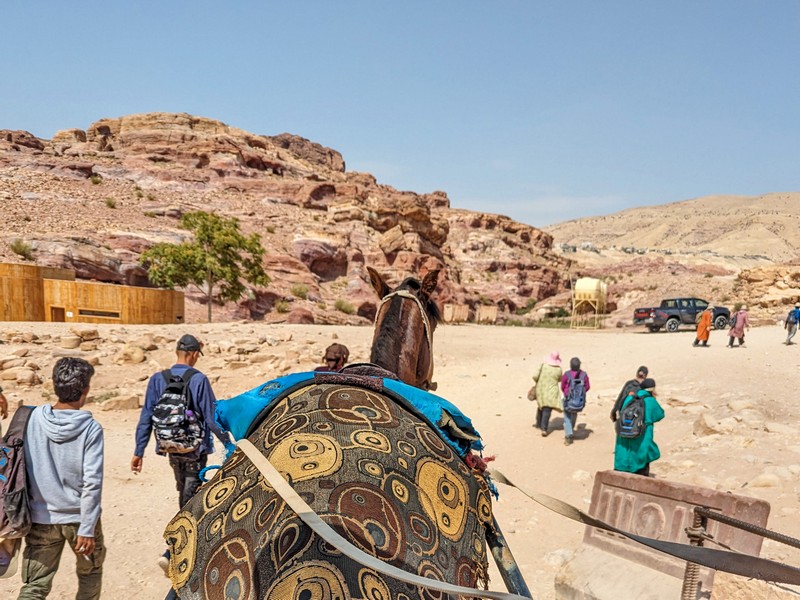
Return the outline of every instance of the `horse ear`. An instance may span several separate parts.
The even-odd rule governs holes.
[[[440,269],[436,269],[427,273],[423,279],[421,286],[421,293],[425,298],[429,298],[436,288],[440,271]]]
[[[380,274],[371,267],[367,266],[367,270],[370,277],[370,281],[372,286],[375,290],[380,298],[384,298],[391,290],[385,282]]]

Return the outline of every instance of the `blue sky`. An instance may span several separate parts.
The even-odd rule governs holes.
[[[85,128],[100,118],[152,111],[184,112],[212,118],[260,134],[294,133],[341,151],[349,169],[374,173],[380,182],[415,192],[447,191],[453,207],[505,214],[534,226],[713,194],[755,195],[777,191],[800,191],[800,3],[792,0],[749,1],[472,1],[336,2],[202,1],[72,2],[8,0],[0,13],[0,128],[23,129],[48,139],[59,129]]]

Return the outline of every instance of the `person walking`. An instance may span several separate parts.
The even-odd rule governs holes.
[[[643,400],[644,410],[644,429],[638,437],[632,438],[627,438],[616,435],[614,470],[650,476],[650,463],[660,458],[660,451],[654,439],[654,424],[664,418],[665,412],[656,399],[656,384],[653,379],[648,378],[641,382],[641,389],[634,394]],[[632,394],[623,401],[621,409],[634,399]]]
[[[186,383],[188,407],[187,412],[191,411],[195,416],[200,429],[200,442],[196,450],[185,453],[170,452],[163,449],[160,443],[156,443],[156,455],[167,455],[174,475],[178,496],[179,508],[184,506],[202,484],[198,474],[207,466],[208,455],[214,452],[212,433],[228,448],[231,443],[226,434],[215,422],[216,399],[208,378],[202,373],[194,368],[202,354],[203,344],[194,335],[185,334],[178,340],[176,348],[176,362],[168,371],[155,373],[149,379],[145,399],[135,433],[135,450],[130,465],[131,471],[137,474],[142,471],[144,454],[153,430],[153,420],[154,410],[169,383],[166,379],[182,378]],[[166,552],[158,561],[159,566],[166,571],[170,561]]]
[[[561,389],[564,396],[563,404],[564,418],[565,445],[572,445],[578,414],[585,407],[586,395],[590,388],[590,384],[588,374],[581,370],[581,361],[577,356],[570,359],[570,371],[563,374],[561,381]]]
[[[796,334],[798,329],[798,323],[800,323],[800,301],[794,304],[794,308],[790,310],[786,317],[784,327],[787,332],[787,337],[785,343],[787,345],[791,345],[795,343],[791,341]]]
[[[77,554],[76,571],[78,579],[77,600],[98,600],[101,593],[103,564],[106,554],[100,519],[103,481],[104,439],[102,428],[89,411],[81,410],[87,400],[94,369],[86,360],[66,356],[58,360],[53,368],[52,381],[57,400],[54,404],[37,407],[31,413],[26,430],[24,448],[32,525],[25,539],[22,563],[22,585],[17,600],[45,599],[50,592],[65,543]]]
[[[558,351],[554,351],[545,357],[538,370],[533,376],[535,384],[535,398],[537,402],[536,422],[535,427],[541,430],[541,436],[546,437],[549,433],[549,421],[552,410],[562,411],[562,397],[559,385],[563,374],[561,366],[561,359]]]
[[[627,381],[620,391],[612,409],[610,415],[612,422],[616,422],[623,402],[628,396],[636,393],[640,388],[642,382],[647,376],[649,372],[648,368],[645,366],[640,366],[636,372],[635,378]]]
[[[697,327],[696,338],[693,343],[694,347],[700,346],[707,347],[712,325],[714,306],[709,305],[701,314]]]
[[[737,312],[732,317],[731,327],[728,334],[729,336],[728,348],[734,348],[734,339],[738,339],[739,347],[745,346],[745,328],[749,329],[749,316],[747,310],[747,305],[743,304]]]

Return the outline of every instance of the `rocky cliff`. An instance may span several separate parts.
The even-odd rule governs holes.
[[[294,135],[259,136],[210,119],[183,114],[152,113],[100,120],[86,128],[61,130],[47,141],[20,130],[0,130],[0,197],[5,215],[0,230],[0,260],[19,261],[26,255],[38,264],[74,269],[80,278],[133,285],[149,285],[146,271],[138,264],[139,255],[157,241],[181,242],[188,233],[177,226],[179,217],[186,211],[203,210],[238,218],[244,233],[258,232],[266,249],[265,267],[273,282],[265,288],[251,288],[241,303],[215,308],[216,319],[247,318],[294,322],[355,323],[371,319],[377,304],[364,272],[367,263],[394,279],[435,268],[444,268],[445,278],[439,296],[440,302],[495,303],[506,313],[564,290],[571,261],[553,251],[551,235],[501,216],[452,209],[444,191],[425,194],[398,190],[379,183],[368,173],[348,172],[341,153]],[[201,319],[200,295],[187,288],[189,319]]]

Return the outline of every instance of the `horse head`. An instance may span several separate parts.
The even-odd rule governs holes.
[[[439,269],[431,271],[420,281],[412,277],[407,278],[393,290],[378,272],[367,266],[371,283],[381,300],[376,312],[375,327],[370,362],[396,374],[403,382],[427,390],[436,388],[432,383],[433,369],[432,338],[436,325],[442,320],[438,305],[430,298],[438,283]]]

